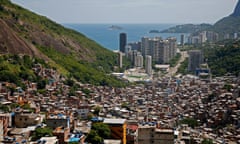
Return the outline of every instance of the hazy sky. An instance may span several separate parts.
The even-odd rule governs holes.
[[[11,0],[14,2],[41,15],[47,16],[49,18],[60,23],[214,23],[218,20],[232,13],[238,0]]]

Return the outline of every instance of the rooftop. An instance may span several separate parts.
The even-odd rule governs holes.
[[[126,121],[126,119],[104,119],[103,123],[110,124],[124,124]]]

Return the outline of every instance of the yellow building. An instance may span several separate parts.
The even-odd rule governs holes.
[[[103,123],[107,124],[110,128],[111,132],[111,139],[121,140],[121,142],[122,144],[126,144],[127,143],[126,136],[126,128],[127,126],[126,119],[104,119]]]

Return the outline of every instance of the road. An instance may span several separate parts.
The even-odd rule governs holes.
[[[172,76],[176,74],[178,69],[181,65],[181,64],[188,56],[188,55],[187,51],[181,51],[180,54],[181,52],[181,57],[179,61],[177,63],[175,67],[170,67],[169,72],[165,75],[168,77]]]

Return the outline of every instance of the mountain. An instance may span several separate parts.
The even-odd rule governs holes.
[[[1,55],[8,54],[27,55],[42,59],[48,63],[66,76],[73,77],[81,82],[99,85],[112,85],[116,86],[121,85],[120,81],[108,75],[107,73],[111,72],[117,63],[117,55],[101,46],[80,33],[64,27],[54,22],[43,16],[40,16],[21,7],[12,3],[8,0],[0,0],[0,51]]]
[[[209,29],[206,30],[214,31],[220,34],[220,38],[223,38],[225,34],[228,34],[233,35],[235,33],[239,33],[240,31],[240,1],[238,1],[238,2],[233,12],[233,13],[228,16],[223,18],[218,21]]]
[[[213,25],[207,24],[185,24],[181,25],[178,25],[174,27],[172,27],[168,29],[161,31],[161,33],[194,33],[200,31],[201,31],[208,28],[212,26]]]
[[[238,2],[233,13],[230,15],[234,17],[239,17],[240,15],[240,1],[238,1]]]

